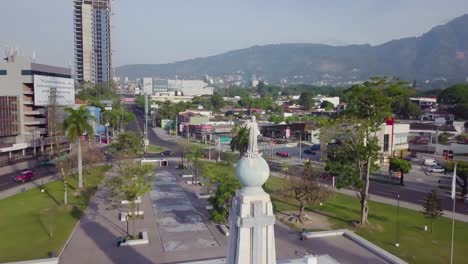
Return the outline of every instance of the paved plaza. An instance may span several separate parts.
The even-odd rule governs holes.
[[[159,231],[165,252],[196,249],[203,248],[218,248],[219,245],[198,212],[194,208],[187,195],[177,182],[174,174],[167,170],[158,172],[155,184],[154,190],[150,192],[150,196],[158,223]]]
[[[60,258],[60,263],[68,264],[101,263],[177,263],[193,260],[225,258],[227,250],[227,239],[208,218],[208,211],[204,208],[208,204],[206,199],[198,199],[195,194],[202,187],[186,184],[180,176],[181,171],[169,168],[156,168],[156,177],[153,190],[149,194],[142,198],[140,209],[144,211],[144,219],[136,221],[136,229],[148,231],[149,245],[140,245],[132,247],[117,247],[117,237],[125,235],[126,223],[119,221],[119,210],[111,207],[110,190],[103,186],[99,188],[94,199],[71,237]],[[277,259],[284,259],[300,258],[306,254],[328,254],[341,263],[387,263],[377,256],[347,239],[342,237],[323,238],[300,240],[298,232],[291,230],[277,221],[275,227]],[[108,173],[108,177],[116,176],[116,167]],[[132,226],[130,221],[130,231]]]

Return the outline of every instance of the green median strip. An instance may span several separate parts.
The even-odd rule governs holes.
[[[102,180],[106,172],[110,167],[106,166],[99,166],[85,169],[83,173],[85,184],[85,188],[80,191],[77,188],[77,176],[75,175],[67,178],[68,188],[68,205],[63,205],[64,195],[64,186],[62,181],[55,181],[45,185],[45,192],[41,193],[39,187],[18,194],[7,198],[0,201],[0,227],[2,238],[0,241],[0,262],[8,262],[33,259],[47,258],[58,254],[63,247],[80,217],[86,209],[99,184]]]
[[[438,218],[434,223],[434,229],[431,234],[430,228],[431,224],[429,219],[425,218],[420,212],[399,207],[399,248],[395,247],[397,232],[397,207],[376,202],[369,201],[369,226],[357,229],[356,233],[393,254],[405,260],[409,263],[448,263],[450,256],[451,230],[452,224],[451,220],[446,218]],[[360,216],[360,210],[358,198],[337,193],[333,197],[322,205],[306,208],[326,216],[334,229],[346,228],[351,230],[355,229],[355,223],[359,222]],[[455,226],[454,253],[454,263],[464,263],[466,259],[466,249],[468,249],[468,223],[456,221]],[[299,209],[294,201],[288,201],[275,194],[281,187],[282,182],[280,178],[270,177],[266,185],[267,191],[271,194],[274,207],[277,212],[294,211]],[[423,231],[423,225],[428,226],[428,231]]]

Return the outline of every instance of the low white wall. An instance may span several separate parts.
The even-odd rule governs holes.
[[[59,260],[59,258],[49,258],[45,259],[40,259],[32,260],[22,261],[14,262],[2,263],[5,264],[58,264]]]

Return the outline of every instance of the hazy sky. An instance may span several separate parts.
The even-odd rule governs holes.
[[[362,43],[379,44],[393,39],[420,35],[436,25],[445,23],[456,17],[468,12],[468,0],[163,0],[113,0],[112,30],[113,60],[115,66],[133,63],[163,63],[216,54],[235,49],[244,48],[255,45],[302,42],[335,44],[349,44]],[[22,53],[29,56],[35,51],[38,62],[63,66],[73,63],[73,37],[72,0],[0,0],[0,47],[7,45],[20,48]]]

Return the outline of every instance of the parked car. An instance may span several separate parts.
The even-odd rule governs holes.
[[[309,154],[310,155],[314,153],[312,150],[307,149],[302,152],[305,154]]]
[[[434,159],[425,159],[424,161],[424,165],[427,166],[436,166],[438,165],[436,160]]]
[[[173,151],[169,150],[166,150],[160,153],[162,154],[160,155],[165,156],[173,156],[174,152],[173,154]]]
[[[276,152],[276,155],[282,157],[290,157],[289,153],[285,151],[281,151],[283,152]]]
[[[315,144],[311,146],[311,150],[313,151],[317,151],[320,150],[320,144]]]
[[[441,166],[428,166],[427,168],[426,166],[426,170],[429,172],[444,173],[445,169]]]
[[[42,159],[40,165],[43,167],[53,166],[55,165],[55,161],[52,159],[44,159],[43,161]]]
[[[21,182],[25,182],[31,180],[35,177],[35,172],[31,170],[27,170],[22,172],[18,175],[14,177],[14,181]]]

